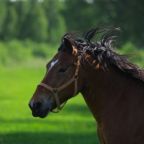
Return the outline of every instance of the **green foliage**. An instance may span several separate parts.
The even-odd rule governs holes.
[[[66,6],[64,10],[63,11],[63,12],[66,22],[68,29],[68,30],[73,31],[71,30],[76,30],[84,32],[85,31],[88,29],[93,28],[91,27],[96,26],[96,23],[94,21],[95,19],[93,11],[93,8],[92,4],[87,3],[85,0],[66,0],[65,3]]]
[[[48,59],[48,58],[53,56],[57,49],[55,48],[58,46],[48,44],[46,43],[36,43],[29,40],[25,41],[24,41],[10,40],[12,41],[4,42],[0,42],[0,65],[8,65],[16,63],[20,63],[25,62],[26,64],[28,60],[29,61],[33,59],[39,58],[44,59]]]
[[[121,27],[123,31],[122,34],[122,42],[124,43],[128,41],[132,41],[133,42],[139,46],[143,46],[144,35],[143,31],[144,21],[143,17],[144,13],[144,7],[143,9],[144,1],[142,0],[139,1],[133,0],[86,0],[65,0],[65,4],[66,6],[63,12],[66,22],[67,26],[69,30],[77,30],[84,31],[94,26],[112,26]]]
[[[14,4],[17,14],[18,18],[17,23],[17,38],[22,40],[23,39],[25,38],[25,31],[28,29],[26,28],[27,24],[26,26],[27,22],[26,19],[30,9],[30,6],[29,1],[18,1],[15,3]]]
[[[44,44],[36,44],[35,42],[35,46],[33,48],[33,52],[32,53],[34,57],[48,58],[52,56],[54,54],[55,50],[53,47],[53,46],[48,45],[43,43]]]
[[[53,44],[59,42],[60,42],[61,37],[66,33],[66,28],[65,23],[63,17],[59,15],[59,17],[57,17],[56,24],[51,27],[49,27],[49,42]]]
[[[10,40],[17,36],[17,28],[16,30],[17,24],[17,14],[15,9],[12,3],[8,1],[7,4],[8,2],[7,7],[8,7],[7,10],[8,8],[7,12],[3,27],[3,39],[6,40]]]
[[[119,0],[110,1],[104,0],[100,1],[94,0],[41,0],[35,0],[17,1],[13,2],[9,0],[1,0],[0,11],[0,38],[1,40],[0,45],[1,49],[0,58],[0,63],[4,64],[8,63],[12,61],[18,62],[26,60],[34,57],[39,58],[46,58],[51,55],[51,51],[55,51],[54,46],[60,43],[60,40],[63,34],[66,33],[66,30],[71,31],[79,31],[84,32],[91,28],[96,26],[111,25],[121,26],[124,31],[122,33],[122,42],[123,46],[122,51],[129,52],[132,48],[135,53],[141,57],[143,57],[143,51],[135,49],[140,47],[144,48],[143,44],[144,34],[142,30],[144,25],[143,16],[144,12],[143,5],[143,1],[136,2],[135,0],[117,1]],[[139,61],[137,57],[135,60]],[[138,58],[142,60],[144,59]]]
[[[31,55],[31,49],[27,48],[28,47],[24,47],[24,45],[19,42],[15,40],[11,41],[10,41],[5,44],[6,47],[8,52],[9,56],[10,59],[15,61],[18,62],[25,60],[27,60]]]
[[[33,1],[31,0],[31,6],[29,10],[29,12],[26,19],[25,20],[25,25],[24,30],[25,28],[24,36],[25,38],[29,38],[34,41],[41,42],[43,42],[47,40],[48,38],[47,30],[48,26],[47,20],[44,11],[41,6],[37,1]]]
[[[2,0],[1,2],[0,0],[0,37],[2,40],[3,36],[3,29],[4,23],[6,16],[6,1]]]
[[[6,65],[8,62],[9,61],[8,52],[6,48],[4,43],[0,43],[0,65]]]
[[[128,42],[124,44],[121,49],[123,52],[124,53],[129,53],[137,51],[136,50],[136,46],[130,42]]]
[[[126,54],[132,62],[137,64],[142,67],[144,67],[144,62],[143,64],[144,60],[144,50],[142,49],[138,49],[137,50],[136,45],[132,44],[134,43],[128,42],[126,43],[121,47],[119,51],[123,54]]]
[[[17,0],[13,2],[9,0],[1,0],[0,11],[0,37],[2,40],[21,39],[21,40],[30,39],[37,42],[44,42],[46,41],[50,43],[54,43],[59,42],[60,37],[67,31],[65,30],[72,31],[80,31],[84,32],[89,29],[96,26],[114,26],[121,27],[123,31],[122,34],[122,42],[123,44],[129,41],[133,42],[135,44],[140,47],[143,47],[143,43],[144,35],[143,31],[144,19],[143,21],[144,10],[143,8],[144,2],[141,0],[138,2],[134,0],[121,0],[123,1],[115,0],[110,1],[106,0],[47,0],[29,0],[21,1]]]
[[[6,41],[14,39],[18,39],[23,40],[30,39],[37,42],[46,42],[54,43],[58,42],[58,41],[65,31],[66,30],[65,21],[61,13],[60,14],[61,5],[59,1],[55,0],[47,0],[41,1],[37,0],[21,1],[17,1],[13,2],[9,0],[5,1],[1,0],[0,11],[0,36],[1,40],[5,40]]]
[[[61,14],[61,10],[60,12],[61,8],[59,2],[56,0],[45,0],[44,3],[45,12],[47,16],[48,22],[48,36],[49,34],[48,41],[51,43],[55,43],[59,41],[60,37],[62,37],[62,36],[66,31],[66,27],[64,18]]]

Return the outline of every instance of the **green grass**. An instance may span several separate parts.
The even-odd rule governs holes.
[[[41,80],[44,75],[45,71],[44,66],[43,68],[37,67],[16,67],[14,68],[1,68],[0,71],[0,144],[56,144],[60,143],[67,144],[81,144],[79,143],[85,144],[92,143],[98,144],[98,139],[96,135],[96,124],[83,99],[81,95],[76,96],[76,97],[69,101],[62,111],[57,114],[50,113],[46,119],[34,118],[32,117],[31,112],[28,106],[29,99],[30,99],[37,85]]]

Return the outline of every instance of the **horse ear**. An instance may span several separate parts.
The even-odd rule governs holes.
[[[69,53],[70,54],[74,53],[73,52],[73,48],[72,44],[70,40],[66,38],[64,38],[63,41],[63,43],[65,51]]]

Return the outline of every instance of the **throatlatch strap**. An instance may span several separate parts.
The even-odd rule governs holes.
[[[38,85],[42,86],[53,93],[54,95],[54,96],[56,103],[58,109],[60,109],[60,102],[58,97],[57,90],[55,93],[53,88],[49,86],[44,83],[41,83]]]
[[[55,101],[56,99],[57,108],[60,109],[60,102],[58,96],[58,94],[56,93],[54,93]]]

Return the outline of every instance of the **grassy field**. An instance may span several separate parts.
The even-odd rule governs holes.
[[[4,68],[0,68],[0,144],[56,144],[60,143],[67,144],[81,144],[79,143],[86,144],[92,143],[98,144],[98,140],[96,134],[96,126],[95,122],[84,101],[81,95],[79,95],[68,102],[67,104],[61,112],[57,114],[50,114],[46,119],[33,118],[29,109],[28,104],[29,100],[31,97],[35,89],[37,84],[39,83],[43,76],[45,72],[45,68],[35,67],[32,68],[27,66],[28,67]]]

